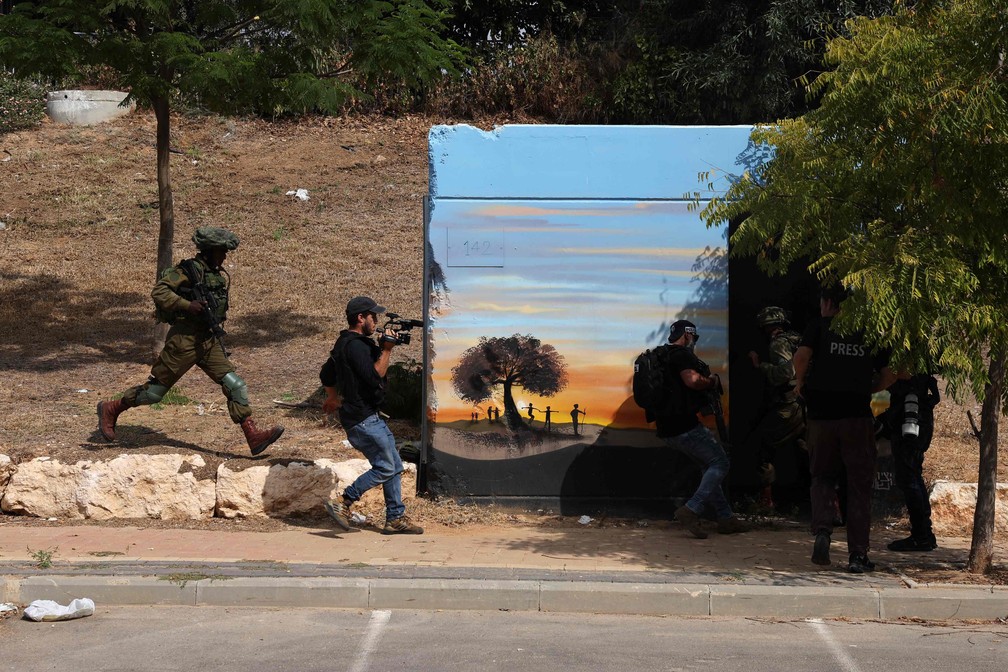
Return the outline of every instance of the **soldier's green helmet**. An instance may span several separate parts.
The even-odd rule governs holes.
[[[789,326],[789,320],[786,313],[782,308],[775,306],[767,306],[760,310],[756,316],[756,322],[759,327],[766,327],[776,325],[780,325]]]
[[[230,251],[236,249],[240,242],[237,236],[233,233],[225,229],[218,227],[198,227],[192,237],[192,240],[198,249],[203,251],[215,248],[224,248]]]

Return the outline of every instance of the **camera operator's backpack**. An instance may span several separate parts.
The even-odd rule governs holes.
[[[645,411],[645,417],[648,422],[652,422],[655,418],[657,413],[667,405],[670,395],[669,381],[665,381],[667,345],[663,345],[652,349],[645,350],[635,359],[632,383],[633,401]]]

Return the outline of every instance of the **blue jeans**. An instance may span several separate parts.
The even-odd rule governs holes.
[[[693,495],[686,503],[686,507],[696,514],[702,514],[707,503],[712,506],[718,520],[732,517],[733,513],[721,487],[722,482],[728,474],[730,463],[729,458],[722,446],[706,427],[699,425],[693,429],[682,434],[664,439],[669,446],[685,454],[700,466],[702,473],[701,482]]]
[[[401,475],[403,467],[392,432],[378,414],[374,414],[347,430],[348,441],[352,446],[365,455],[372,468],[363,474],[344,490],[344,497],[352,501],[357,501],[371,488],[382,485],[386,508],[386,521],[394,520],[403,516],[405,509],[402,499],[401,488]]]

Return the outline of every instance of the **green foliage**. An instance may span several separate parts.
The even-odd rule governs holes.
[[[12,14],[0,16],[0,62],[19,67],[19,72],[39,74],[55,79],[79,76],[86,68],[111,67],[134,98],[143,103],[177,97],[201,108],[228,113],[247,111],[274,114],[337,110],[351,96],[365,94],[352,83],[395,82],[406,87],[417,87],[457,71],[464,54],[457,44],[440,36],[446,14],[444,0],[364,0],[352,2],[341,0],[212,0],[197,3],[178,0],[113,0],[97,3],[87,0],[50,0],[45,3],[16,3]]]
[[[790,0],[782,2],[759,0],[650,0],[631,15],[623,39],[627,63],[613,83],[613,117],[629,123],[689,123],[724,124],[760,122],[800,114],[816,103],[806,98],[798,80],[819,70],[826,38],[843,30],[845,21],[859,14],[876,16],[890,11],[892,0],[841,0],[833,3],[820,0]]]
[[[1004,214],[1008,209],[1008,78],[1004,54],[1008,39],[1008,7],[995,0],[960,0],[900,6],[894,16],[849,21],[850,37],[832,39],[826,54],[832,69],[811,83],[811,93],[823,97],[821,106],[801,118],[754,130],[752,143],[773,149],[772,160],[752,167],[721,198],[713,200],[702,214],[710,225],[742,220],[731,239],[735,255],[756,255],[760,266],[772,274],[804,260],[819,277],[837,276],[854,290],[837,321],[841,329],[862,329],[874,344],[892,349],[894,365],[918,371],[937,367],[955,389],[968,385],[980,400],[988,378],[986,352],[1004,352],[1008,341],[1008,254]]]
[[[617,5],[629,5],[627,2],[616,3],[597,0],[548,0],[533,2],[525,0],[484,0],[478,3],[471,0],[454,0],[451,4],[451,15],[445,22],[448,36],[484,57],[496,58],[502,52],[521,45],[527,40],[543,35],[555,35],[561,43],[572,44],[579,38],[592,40],[597,36],[599,30],[617,10]]]
[[[32,80],[19,78],[0,68],[0,134],[18,130],[33,128],[39,125],[44,117],[46,100],[46,89]]]
[[[52,547],[54,548],[36,550],[28,549],[29,555],[35,562],[38,569],[47,569],[51,568],[54,555],[58,552],[58,547]]]
[[[411,359],[405,362],[397,362],[390,365],[387,372],[387,381],[386,394],[383,407],[390,417],[409,420],[421,423],[424,406],[422,394],[423,386],[423,372],[421,363]]]

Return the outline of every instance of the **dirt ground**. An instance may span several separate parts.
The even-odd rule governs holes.
[[[355,294],[369,294],[401,315],[421,317],[423,277],[423,199],[427,190],[427,130],[447,120],[417,117],[312,119],[287,123],[180,116],[173,118],[172,171],[176,224],[175,259],[192,254],[191,232],[199,225],[221,225],[235,231],[243,241],[226,263],[233,282],[227,328],[234,361],[247,383],[258,423],[283,423],[288,431],[266,456],[280,459],[357,457],[342,441],[346,436],[315,409],[289,409],[272,402],[307,400],[319,387],[317,372],[343,323],[343,306]],[[152,305],[149,293],[154,277],[158,222],[153,115],[142,111],[119,120],[85,129],[44,123],[40,129],[0,136],[0,424],[0,452],[18,461],[46,454],[65,461],[112,458],[124,449],[148,452],[194,452],[203,455],[209,470],[225,459],[252,464],[240,430],[229,421],[222,392],[198,371],[189,372],[178,386],[191,403],[132,409],[120,419],[119,442],[107,445],[95,432],[95,403],[146,379],[151,361]],[[967,407],[947,400],[938,407],[937,433],[926,463],[926,478],[976,481],[977,449],[965,416]],[[426,516],[507,524],[511,514],[475,513],[457,505],[425,503]],[[421,338],[396,350],[393,358],[421,360]],[[396,421],[392,429],[399,439],[418,439],[419,427]],[[300,188],[309,190],[307,202],[286,193]],[[1008,464],[1001,462],[998,480],[1008,480]]]

